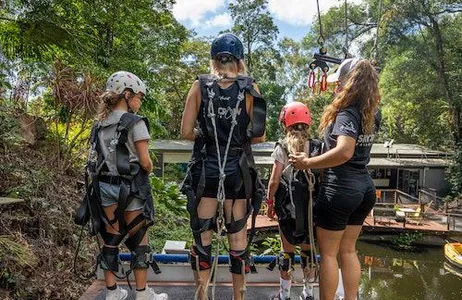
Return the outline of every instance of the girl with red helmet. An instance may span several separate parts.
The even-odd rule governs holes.
[[[311,123],[311,116],[308,107],[300,102],[292,102],[282,108],[280,116],[280,122],[285,132],[285,138],[277,144],[272,154],[274,162],[268,188],[268,217],[273,218],[275,212],[278,218],[282,249],[281,253],[278,259],[280,274],[280,290],[277,299],[285,300],[290,299],[291,278],[295,257],[296,244],[301,246],[301,264],[303,272],[305,285],[300,299],[307,300],[313,299],[313,283],[315,275],[314,263],[315,256],[311,246],[313,235],[310,236],[310,227],[313,223],[312,204],[314,192],[314,175],[309,171],[299,171],[294,169],[289,162],[289,154],[304,152],[309,156],[320,155],[322,143],[317,140],[310,139],[308,129]]]

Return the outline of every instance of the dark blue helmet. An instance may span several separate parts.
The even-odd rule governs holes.
[[[244,59],[244,51],[242,43],[236,35],[229,33],[219,35],[212,43],[211,48],[211,58],[214,59],[217,55],[222,54],[228,54],[238,59]]]

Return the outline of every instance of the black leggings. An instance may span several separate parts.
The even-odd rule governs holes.
[[[374,185],[372,179],[366,169],[358,169],[346,166],[337,167],[325,170],[316,207],[316,226],[329,230],[344,230],[347,225],[362,225],[367,216],[374,206],[376,199],[376,190]]]

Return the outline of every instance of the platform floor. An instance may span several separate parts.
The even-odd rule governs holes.
[[[375,226],[372,217],[368,216],[365,221],[363,225],[364,230],[369,231],[384,229],[388,229],[398,231],[414,230],[418,231],[427,232],[438,233],[443,234],[448,232],[447,226],[432,220],[424,219],[419,222],[414,221],[406,223],[404,227],[402,222],[398,222],[392,218],[382,217],[378,217],[377,216]],[[277,228],[278,224],[277,220],[272,220],[267,217],[268,216],[258,215],[256,221],[256,228],[260,230],[273,230]],[[250,228],[250,218],[247,226]]]
[[[169,300],[194,300],[195,287],[192,283],[168,282],[151,282],[147,284],[157,292],[166,292],[169,296]],[[246,299],[257,300],[269,300],[278,293],[279,284],[248,284],[245,296]],[[96,280],[79,300],[104,300],[106,291],[104,281],[100,280]],[[215,299],[218,300],[232,300],[232,286],[228,283],[217,285]],[[293,285],[291,290],[292,298],[298,300],[302,290],[302,286],[298,285]],[[133,291],[129,291],[129,296],[126,300],[130,300],[134,299],[134,288]],[[128,289],[128,286],[126,282],[119,282],[120,286]],[[315,299],[319,299],[318,290],[316,286],[315,295]],[[134,287],[134,283],[132,283],[132,287]]]

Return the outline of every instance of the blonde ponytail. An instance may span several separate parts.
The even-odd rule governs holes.
[[[104,92],[100,97],[100,102],[98,108],[98,120],[101,121],[107,118],[109,114],[114,108],[117,105],[121,98],[120,99],[120,94],[118,94],[114,92]]]
[[[289,153],[290,154],[294,154],[297,152],[304,152],[306,143],[307,142],[309,138],[309,134],[307,130],[295,130],[292,126],[287,129],[286,135],[283,141],[283,142],[286,146]]]

